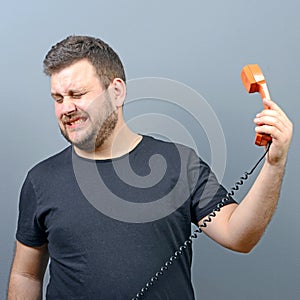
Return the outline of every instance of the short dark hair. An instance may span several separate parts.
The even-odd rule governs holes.
[[[126,78],[124,68],[120,59],[116,52],[106,43],[100,39],[88,36],[77,36],[73,35],[68,37],[54,45],[47,54],[44,60],[44,71],[49,77],[54,73],[58,72],[65,68],[82,59],[86,59],[94,66],[104,88],[107,88],[114,78],[120,78],[126,83]]]

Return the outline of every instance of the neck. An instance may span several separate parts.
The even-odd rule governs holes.
[[[124,155],[128,153],[132,150],[138,145],[142,138],[143,137],[139,135],[130,130],[124,122],[122,126],[118,125],[116,127],[112,134],[110,135],[100,147],[94,150],[82,150],[75,146],[74,147],[75,152],[81,157],[87,158],[89,159],[100,160],[116,158]]]

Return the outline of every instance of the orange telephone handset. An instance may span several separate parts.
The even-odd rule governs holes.
[[[262,98],[271,99],[270,96],[266,81],[262,72],[260,68],[257,64],[250,64],[243,67],[241,74],[241,78],[245,88],[248,92],[248,93],[252,93],[259,92]],[[270,135],[257,133],[256,136],[255,140],[255,144],[259,146],[266,146],[272,139]],[[264,108],[266,109],[270,108],[265,105],[264,104]]]

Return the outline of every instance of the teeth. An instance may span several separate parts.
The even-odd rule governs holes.
[[[75,122],[72,122],[72,124],[78,124],[83,122],[83,120],[82,119],[78,119],[80,120],[76,120]]]
[[[79,124],[84,122],[83,119],[79,119],[75,121],[71,121],[70,124],[72,125]]]

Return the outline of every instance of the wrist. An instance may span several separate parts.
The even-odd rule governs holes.
[[[287,159],[283,159],[275,161],[269,161],[267,158],[265,162],[265,167],[272,172],[277,172],[275,173],[281,172],[283,173],[285,169]]]

